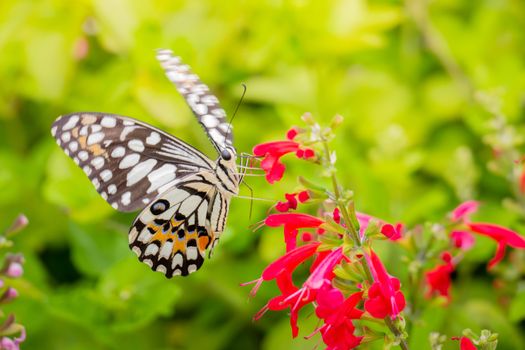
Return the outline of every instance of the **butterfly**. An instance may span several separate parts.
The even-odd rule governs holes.
[[[166,75],[186,101],[202,126],[219,155],[216,161],[211,160],[197,149],[169,134],[152,126],[134,119],[114,114],[86,112],[69,114],[59,117],[52,125],[51,132],[57,143],[64,151],[87,175],[98,192],[114,209],[122,212],[141,211],[134,221],[129,232],[129,246],[142,262],[170,278],[177,275],[187,276],[201,268],[207,250],[211,253],[225,227],[231,197],[237,195],[243,176],[238,170],[236,162],[237,154],[233,145],[232,126],[227,122],[225,113],[218,100],[181,59],[168,50],[158,50],[156,57],[165,71]]]

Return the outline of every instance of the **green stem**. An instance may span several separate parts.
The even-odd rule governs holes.
[[[404,350],[409,350],[408,344],[407,344],[406,340],[401,337],[403,336],[400,331],[395,325],[393,321],[392,321],[388,316],[384,318],[385,323],[391,331],[396,337],[396,338],[400,340],[400,347]]]
[[[346,223],[345,231],[352,239],[356,247],[362,248],[362,242],[358,230],[354,226],[349,213],[348,210],[347,204],[341,194],[341,190],[335,172],[334,166],[331,162],[330,153],[327,140],[322,141],[325,153],[325,159],[327,159],[329,166],[329,170],[334,192],[335,201],[337,206],[340,210],[345,223]],[[400,342],[400,347],[404,350],[409,350],[408,345],[401,332],[388,316],[384,318],[384,322]],[[372,276],[371,269],[368,263],[367,259],[363,259],[362,262],[366,276],[367,281],[373,283],[374,281]]]

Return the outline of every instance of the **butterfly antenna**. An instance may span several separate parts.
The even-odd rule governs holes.
[[[230,134],[233,121],[242,102],[246,93],[247,89],[246,84],[242,83],[241,84],[243,88],[243,92],[237,104],[233,114],[229,122],[228,131],[227,129],[226,139]]]

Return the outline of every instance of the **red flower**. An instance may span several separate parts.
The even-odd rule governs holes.
[[[454,266],[452,263],[452,256],[447,252],[442,254],[442,259],[446,264],[439,265],[434,268],[426,273],[426,281],[428,286],[427,297],[437,294],[445,297],[450,302],[451,279],[451,275],[454,270]]]
[[[453,221],[466,220],[468,220],[470,215],[471,214],[477,211],[479,206],[479,202],[471,200],[472,201],[467,201],[462,203],[453,210],[451,215]]]
[[[293,210],[297,209],[298,201],[302,203],[306,202],[310,197],[308,191],[305,190],[298,193],[290,193],[292,194],[286,193],[285,195],[286,201],[284,202],[279,201],[275,206],[276,210],[280,211],[281,212],[286,212],[291,209]]]
[[[473,343],[470,339],[466,337],[462,337],[460,341],[460,350],[477,350],[476,346]]]
[[[320,226],[324,221],[316,217],[307,214],[291,213],[285,213],[281,214],[273,214],[268,216],[265,220],[265,225],[272,227],[284,226],[284,234],[286,246],[286,250],[289,251],[296,247],[296,238],[298,233],[298,229],[303,228],[315,228]]]
[[[286,202],[283,202],[279,201],[275,206],[278,211],[282,212],[286,212],[291,209],[293,210],[297,209],[297,205],[298,203],[296,198],[296,194],[294,193],[288,194],[290,193],[285,193]]]
[[[402,238],[402,234],[404,227],[405,226],[401,223],[397,223],[395,226],[391,224],[385,223],[387,224],[382,225],[381,229],[381,233],[391,240],[394,241],[398,240]]]
[[[297,197],[299,201],[299,202],[303,203],[309,200],[310,199],[310,195],[308,191],[306,190],[305,190],[298,193]]]
[[[464,337],[464,336],[460,338],[458,337],[452,337],[452,340],[460,340],[460,350],[477,350],[477,348],[471,340],[467,337]]]
[[[315,312],[319,318],[324,320],[324,325],[318,330],[321,332],[324,343],[331,349],[336,350],[352,349],[360,344],[362,337],[357,337],[353,334],[355,330],[352,320],[362,317],[363,311],[355,308],[362,298],[362,292],[354,293],[345,299],[342,293],[337,289],[329,287],[319,290],[316,300],[317,306]]]
[[[253,154],[256,156],[263,156],[264,158],[261,163],[261,167],[265,172],[267,181],[271,184],[281,179],[284,173],[285,165],[279,160],[282,156],[288,153],[295,152],[299,149],[299,143],[292,141],[276,141],[274,142],[265,143],[257,145],[253,148]]]
[[[365,302],[364,306],[366,311],[368,311],[374,318],[384,318],[387,316],[394,318],[405,308],[405,299],[403,294],[400,290],[400,282],[397,278],[391,277],[388,274],[384,266],[377,255],[372,250],[370,258],[367,255],[371,269],[372,274],[375,282],[372,285],[368,291],[368,298]]]
[[[468,232],[464,231],[453,231],[451,234],[451,239],[455,247],[460,249],[463,250],[468,250],[474,245],[475,241],[475,240],[472,234]]]
[[[304,149],[301,149],[299,143],[292,141],[275,141],[256,145],[253,149],[253,155],[264,158],[261,163],[261,167],[265,172],[267,181],[271,184],[281,179],[284,173],[285,165],[280,160],[281,157],[288,153],[295,152],[297,157],[307,159],[314,157],[315,155],[314,151],[308,148]]]
[[[336,207],[333,212],[333,218],[335,222],[339,224],[341,219],[340,211],[339,208]]]
[[[330,284],[330,280],[334,277],[333,272],[333,268],[343,259],[342,248],[339,248],[327,254],[318,253],[324,257],[318,264],[301,288],[297,288],[293,283],[292,278],[292,274],[299,264],[303,262],[314,254],[321,243],[315,242],[294,249],[268,266],[263,272],[261,278],[250,283],[256,282],[256,285],[252,291],[252,296],[263,281],[267,281],[275,278],[281,294],[273,298],[258,312],[254,318],[258,319],[268,310],[281,310],[286,308],[290,308],[290,321],[293,338],[298,335],[297,319],[299,310],[304,306],[315,301],[317,296],[318,291]]]
[[[286,136],[288,140],[292,140],[297,136],[299,132],[297,128],[298,127],[292,127],[287,131]]]
[[[495,256],[490,261],[488,265],[489,270],[492,268],[503,259],[507,245],[516,248],[525,248],[525,238],[513,231],[504,227],[495,224],[485,223],[466,223],[472,232],[484,235],[496,241],[498,245]]]

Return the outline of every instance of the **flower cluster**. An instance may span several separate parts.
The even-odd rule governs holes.
[[[468,251],[474,246],[475,240],[474,235],[480,235],[485,236],[493,240],[497,243],[497,247],[495,255],[488,263],[488,269],[492,269],[504,258],[505,252],[507,246],[520,249],[525,249],[525,238],[516,232],[502,226],[490,223],[474,222],[470,220],[470,216],[478,210],[480,204],[475,201],[468,201],[461,204],[451,212],[450,219],[448,226],[452,227],[449,234],[450,240],[448,249],[441,254],[441,263],[425,273],[428,289],[427,296],[438,295],[445,297],[449,302],[452,283],[451,276],[455,269],[462,251]],[[451,252],[454,249],[459,249],[460,253],[457,258],[454,258]]]
[[[289,310],[292,337],[299,336],[299,311],[310,307],[319,321],[319,326],[306,334],[320,334],[327,349],[337,350],[352,349],[364,343],[381,339],[387,342],[386,346],[398,345],[403,349],[408,349],[406,323],[417,321],[416,299],[419,292],[426,287],[426,297],[442,296],[450,303],[451,298],[452,276],[462,258],[475,245],[475,235],[485,236],[497,243],[496,253],[487,266],[493,269],[504,257],[507,247],[525,249],[525,238],[514,231],[496,224],[470,220],[480,205],[477,201],[468,201],[458,206],[443,223],[407,228],[402,222],[390,223],[367,214],[356,212],[351,192],[341,187],[335,174],[335,153],[329,150],[328,144],[333,136],[333,130],[341,121],[341,117],[336,117],[330,127],[322,128],[308,115],[302,118],[308,125],[303,129],[295,127],[288,131],[287,140],[270,142],[254,146],[254,156],[262,157],[261,168],[265,171],[267,181],[272,184],[284,177],[285,166],[280,159],[283,155],[294,152],[296,156],[324,168],[318,173],[329,178],[332,189],[302,178],[298,181],[302,190],[284,194],[286,200],[276,203],[264,221],[265,226],[283,229],[285,254],[267,266],[259,278],[246,284],[255,284],[250,295],[255,295],[264,282],[274,281],[280,293],[269,300],[255,316],[256,321],[268,311]],[[395,264],[409,267],[411,278],[410,300],[405,299],[404,283],[388,272],[375,245],[376,240],[385,240],[406,250],[409,264]],[[461,349],[474,349],[475,345],[469,337],[462,337]],[[382,324],[384,328],[368,327],[367,321]],[[318,204],[314,215],[303,212]],[[306,271],[308,276],[299,282]],[[298,203],[305,203],[300,209]]]
[[[12,254],[8,253],[5,258],[3,266],[0,271],[0,290],[2,290],[0,298],[0,304],[6,304],[11,302],[18,297],[18,291],[13,287],[9,286],[9,280],[22,276],[24,259],[21,254]],[[14,315],[9,314],[0,326],[0,349],[13,350],[18,350],[20,345],[25,339],[25,328],[21,325],[16,323]],[[0,248],[5,248],[10,247],[13,243],[7,239],[21,230],[28,224],[27,218],[23,215],[19,215],[10,227],[0,237]]]

